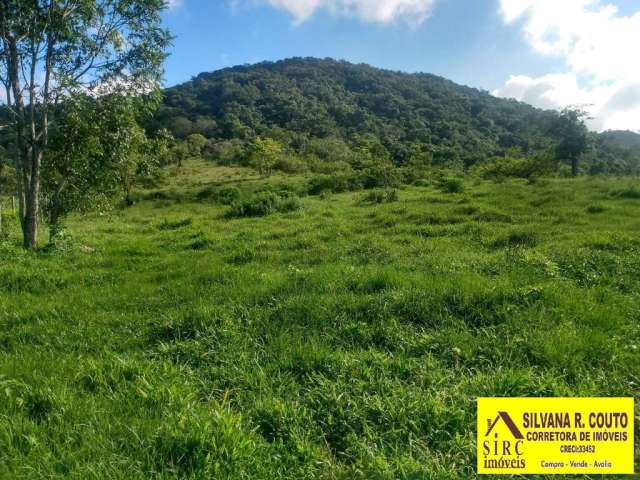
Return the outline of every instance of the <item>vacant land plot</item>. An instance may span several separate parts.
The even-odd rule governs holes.
[[[139,192],[137,205],[111,214],[70,220],[68,239],[55,248],[31,254],[19,248],[17,233],[1,241],[0,256],[0,478],[74,478],[78,479],[217,478],[249,479],[360,478],[467,479],[475,477],[475,398],[479,396],[627,396],[640,393],[640,201],[632,180],[599,179],[486,182],[465,180],[460,188],[448,189],[434,181],[392,192],[360,192],[294,197],[304,190],[305,178],[244,179],[242,170],[209,168],[192,163],[163,190]],[[238,197],[267,189],[274,206],[249,217],[236,209]]]

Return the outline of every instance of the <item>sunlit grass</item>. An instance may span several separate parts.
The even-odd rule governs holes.
[[[242,169],[216,168],[192,162],[157,189],[163,196],[141,191],[133,208],[69,220],[70,239],[66,248],[25,254],[19,247],[16,229],[0,246],[0,478],[289,478],[400,478],[467,479],[475,477],[475,398],[479,396],[637,396],[640,373],[640,203],[632,194],[634,180],[599,179],[487,182],[466,180],[454,188],[443,188],[437,183],[399,189],[393,198],[360,192],[303,197],[301,210],[258,217],[227,218],[230,207],[214,196],[197,193],[230,185],[250,195],[259,190],[304,192],[305,177],[246,178]]]

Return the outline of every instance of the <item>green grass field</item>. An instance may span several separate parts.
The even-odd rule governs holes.
[[[479,396],[637,396],[640,391],[640,202],[636,180],[596,178],[493,182],[465,179],[463,193],[445,193],[435,182],[399,189],[396,199],[361,192],[303,197],[301,210],[258,217],[229,217],[229,207],[214,200],[216,189],[232,186],[247,190],[304,188],[304,177],[276,177],[264,180],[246,171],[191,162],[158,190],[138,192],[139,203],[123,211],[69,219],[70,239],[60,248],[31,253],[20,250],[17,229],[0,245],[0,478],[113,479],[470,479],[475,477],[475,399]]]

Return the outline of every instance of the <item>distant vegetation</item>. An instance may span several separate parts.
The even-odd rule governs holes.
[[[164,102],[148,127],[152,132],[166,128],[178,139],[192,144],[197,137],[203,155],[223,163],[250,164],[258,151],[268,164],[257,167],[293,172],[308,170],[316,172],[355,169],[374,160],[378,163],[403,168],[440,167],[462,169],[513,159],[530,159],[533,168],[548,173],[562,173],[572,163],[565,150],[558,150],[567,130],[558,121],[559,113],[540,110],[516,101],[496,98],[486,92],[458,85],[446,79],[428,74],[407,74],[339,61],[297,58],[278,62],[236,67],[199,75],[189,82],[166,90]],[[586,135],[587,148],[580,152],[579,172],[628,174],[640,172],[640,135],[629,132]]]
[[[558,112],[540,110],[520,102],[496,98],[485,92],[462,86],[434,75],[398,73],[334,60],[292,59],[205,73],[184,84],[166,90],[160,104],[158,94],[132,96],[124,94],[92,97],[76,92],[55,108],[48,139],[39,171],[41,191],[37,210],[50,225],[50,240],[64,230],[63,222],[70,212],[112,208],[121,199],[124,206],[133,204],[135,188],[161,185],[168,166],[181,166],[190,158],[203,158],[217,165],[249,167],[265,178],[279,171],[291,175],[309,174],[308,186],[303,193],[322,194],[368,189],[388,189],[462,174],[498,181],[510,178],[534,179],[584,174],[640,174],[640,135],[630,132],[591,133],[586,129],[584,112],[577,107]],[[18,145],[15,127],[0,129],[0,189],[17,197],[26,245],[37,245],[26,219],[29,196],[16,179],[25,177],[28,158],[15,162]],[[249,207],[250,198],[234,199],[237,216],[283,208],[275,199],[256,199],[257,210]],[[5,108],[0,114],[9,125],[12,117]],[[159,58],[150,59],[152,75]],[[457,188],[452,182],[442,188]]]

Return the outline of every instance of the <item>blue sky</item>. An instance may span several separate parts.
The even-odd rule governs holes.
[[[640,43],[640,2],[633,0],[602,1],[594,0],[172,0],[172,7],[164,15],[165,24],[177,36],[166,66],[166,84],[171,85],[187,80],[198,73],[233,65],[298,56],[331,57],[409,72],[423,71],[438,74],[460,83],[492,91],[497,95],[514,97],[545,108],[557,108],[576,103],[593,105],[593,129],[626,128],[640,130],[640,68],[629,68],[628,63],[637,63],[637,47]],[[637,98],[637,105],[626,100]]]

